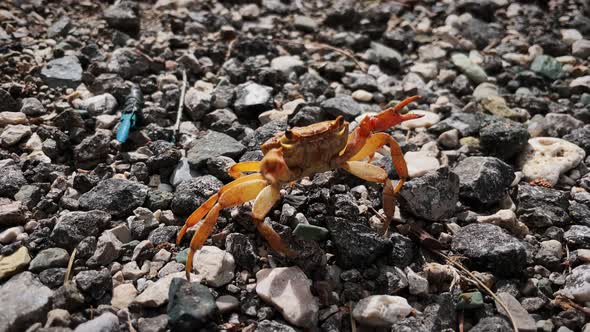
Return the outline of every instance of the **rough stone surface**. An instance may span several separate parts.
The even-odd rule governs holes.
[[[428,220],[437,221],[450,217],[454,213],[459,197],[459,177],[446,167],[442,167],[423,176],[406,182],[399,194],[399,200],[402,208],[414,215]]]
[[[204,279],[209,286],[213,287],[220,287],[230,282],[234,278],[235,262],[234,257],[230,253],[213,246],[204,246],[196,253],[193,262],[193,271],[198,277]]]
[[[525,246],[518,240],[508,234],[498,226],[483,223],[481,224],[471,224],[461,228],[453,237],[452,246],[453,251],[462,255],[469,259],[471,266],[482,271],[490,271],[502,276],[507,276],[518,275],[522,273],[526,264],[526,253]]]
[[[73,56],[64,56],[64,57],[53,60],[47,63],[41,70],[41,76],[47,85],[56,88],[67,87],[74,88],[82,81],[82,68],[77,57]]]
[[[509,165],[498,159],[493,157],[468,157],[460,162],[452,171],[459,176],[460,184],[460,197],[468,201],[483,205],[490,204],[497,202],[504,197],[508,188],[514,179],[514,174],[512,169]]]
[[[274,305],[282,314],[285,319],[291,323],[298,326],[305,327],[313,326],[317,323],[319,307],[316,300],[312,295],[310,291],[311,282],[298,267],[291,267],[287,268],[283,268],[263,269],[256,273],[257,284],[256,287],[256,293],[264,300]]]
[[[374,295],[363,299],[356,304],[352,314],[355,319],[363,325],[376,326],[388,326],[409,315],[413,309],[403,297],[387,295]]]
[[[133,210],[143,205],[148,193],[148,188],[144,185],[133,181],[113,178],[101,181],[98,185],[80,197],[80,207],[85,210],[102,210],[114,216],[119,217],[130,215]]]
[[[4,309],[0,311],[0,330],[10,332],[23,331],[35,322],[42,322],[51,305],[51,299],[53,292],[47,287],[40,283],[38,279],[31,272],[23,272],[6,281],[0,288],[0,301],[3,305]]]
[[[221,156],[226,156],[237,160],[245,151],[246,147],[231,137],[225,134],[210,130],[206,135],[194,141],[193,147],[188,151],[187,155],[188,163],[195,169],[205,166],[206,162],[211,158]]]
[[[174,331],[192,331],[203,327],[214,318],[217,313],[217,307],[209,289],[205,286],[195,282],[191,283],[183,278],[173,278],[169,290],[169,300],[167,310],[169,317],[169,323]]]

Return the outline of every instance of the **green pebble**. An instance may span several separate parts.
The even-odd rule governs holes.
[[[187,259],[188,255],[188,250],[189,250],[188,248],[178,252],[176,256],[176,259],[177,263],[186,264]]]
[[[541,75],[553,80],[558,79],[562,71],[562,67],[560,63],[554,58],[550,56],[544,55],[538,55],[533,61],[530,67],[531,70]]]
[[[295,229],[293,233],[296,236],[306,240],[310,240],[317,241],[322,240],[326,238],[329,232],[326,228],[312,225],[308,224],[298,224]]]
[[[484,303],[483,302],[483,295],[478,291],[474,291],[476,292],[463,293],[459,295],[459,300],[456,307],[457,310],[468,309],[475,309],[483,307]]]

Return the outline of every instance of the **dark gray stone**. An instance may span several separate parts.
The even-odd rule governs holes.
[[[211,196],[217,193],[223,184],[220,180],[210,175],[199,176],[188,181],[182,182],[176,189],[171,205],[171,209],[176,215],[187,216],[191,213],[207,200]]]
[[[35,272],[39,272],[48,268],[55,267],[66,267],[69,259],[69,255],[67,251],[63,249],[59,248],[49,248],[38,253],[35,257],[30,263],[29,270]]]
[[[448,167],[442,167],[421,177],[415,178],[405,183],[400,192],[398,197],[402,210],[406,210],[415,216],[429,220],[436,221],[451,217],[456,209],[456,205],[459,200],[459,177],[454,173],[449,171]]]
[[[481,223],[474,223],[461,228],[455,235],[452,242],[452,250],[456,253],[468,258],[472,267],[481,271],[489,271],[500,276],[516,276],[521,274],[525,270],[527,257],[525,247],[519,240],[510,235],[501,228],[493,224]]]
[[[148,193],[148,187],[142,184],[128,180],[111,178],[102,181],[94,188],[80,196],[79,200],[81,209],[86,210],[102,210],[116,217],[122,217],[130,215],[134,209],[143,205]]]
[[[590,227],[581,225],[572,225],[569,230],[564,233],[564,237],[571,249],[572,248],[590,248]]]
[[[3,89],[0,89],[0,112],[17,112],[19,109],[19,102],[11,96],[11,94],[7,91]]]
[[[109,26],[124,32],[135,33],[139,32],[140,28],[140,21],[139,4],[134,1],[121,1],[107,8],[104,12],[104,16]]]
[[[86,169],[91,169],[101,162],[104,162],[109,154],[111,137],[110,136],[110,132],[105,130],[100,130],[93,135],[87,137],[79,144],[74,149],[74,154],[78,167]]]
[[[509,322],[505,319],[500,317],[495,316],[491,317],[486,317],[481,319],[469,332],[511,332],[513,331],[512,327]]]
[[[411,264],[417,252],[417,248],[411,239],[398,233],[392,233],[390,240],[392,244],[392,249],[388,257],[389,263],[398,267],[403,268]]]
[[[187,156],[188,161],[191,167],[197,169],[206,165],[207,160],[214,157],[222,156],[226,156],[236,160],[245,152],[246,147],[231,137],[225,134],[210,130],[206,135],[195,140],[192,148],[188,151]]]
[[[41,76],[47,85],[53,88],[75,88],[81,83],[83,70],[77,57],[73,56],[66,56],[61,58],[55,59],[47,63],[41,70]]]
[[[242,142],[246,147],[248,151],[260,150],[260,146],[265,142],[276,134],[287,129],[287,122],[283,120],[275,120],[258,127],[255,131],[244,138]]]
[[[540,228],[554,225],[561,226],[569,224],[571,220],[568,214],[569,202],[566,193],[558,190],[537,186],[533,186],[524,184],[518,186],[517,208],[516,212],[520,220],[530,227],[536,227]]]
[[[28,116],[38,116],[42,115],[46,113],[46,109],[45,108],[40,101],[36,98],[23,98],[22,103],[20,111]]]
[[[465,113],[461,112],[459,113],[453,113],[452,115],[429,128],[429,131],[439,135],[448,130],[456,129],[460,132],[463,137],[470,136],[475,136],[479,133],[481,122],[481,115],[476,113]]]
[[[132,48],[119,48],[112,53],[110,60],[107,65],[107,68],[110,72],[118,74],[125,79],[144,74],[148,72],[150,68],[150,62],[147,57],[136,50]]]
[[[402,55],[397,51],[382,44],[375,42],[371,42],[371,48],[375,53],[380,65],[388,70],[393,71],[398,70],[402,61]]]
[[[243,116],[251,118],[264,111],[272,109],[272,88],[249,81],[238,86],[235,91],[236,95],[236,99],[234,104],[234,108],[238,116]]]
[[[590,155],[590,126],[584,126],[586,127],[579,128],[572,131],[568,134],[562,138],[573,143],[584,149],[586,153],[586,155]]]
[[[154,246],[156,246],[165,243],[173,243],[175,239],[176,234],[179,228],[176,226],[162,226],[164,227],[159,227],[153,230],[149,235],[148,240],[152,242]]]
[[[496,203],[504,197],[515,176],[512,167],[499,159],[492,157],[468,157],[460,162],[452,171],[459,176],[460,184],[460,197],[469,203],[486,205]]]
[[[483,122],[479,132],[480,138],[480,145],[485,152],[502,159],[507,160],[513,157],[523,150],[527,143],[530,136],[525,126],[517,122],[506,119],[502,119],[494,117],[488,119]]]
[[[39,273],[39,278],[42,283],[48,287],[53,289],[59,287],[63,284],[65,277],[66,272],[66,268],[49,268]]]
[[[77,326],[74,332],[116,332],[120,331],[119,325],[119,321],[118,316],[110,312],[105,312],[97,317],[88,321]]]
[[[206,286],[198,283],[191,283],[183,278],[174,278],[169,289],[169,301],[167,311],[169,318],[169,323],[173,331],[193,331],[196,329],[204,328],[214,318],[217,313],[217,308],[214,297]]]
[[[267,320],[263,320],[257,324],[256,328],[253,332],[297,332],[301,330],[297,329],[296,329],[284,324],[275,321]]]
[[[358,103],[350,96],[340,96],[338,97],[331,98],[321,103],[321,108],[330,115],[335,118],[336,117],[342,115],[346,121],[351,121],[353,120],[362,113],[362,106]]]
[[[59,36],[64,36],[70,31],[72,27],[71,21],[68,16],[63,16],[58,20],[51,25],[47,30],[47,34],[49,38],[53,38]]]
[[[148,148],[153,152],[153,156],[149,157],[146,163],[149,168],[152,172],[157,172],[161,169],[172,168],[175,166],[182,156],[179,150],[175,148],[173,144],[169,142],[161,140],[157,140],[148,144]]]
[[[4,283],[0,288],[0,302],[3,308],[0,312],[0,331],[12,332],[23,331],[36,322],[43,322],[47,313],[51,307],[51,300],[53,293],[49,288],[40,283],[38,279],[32,273],[25,271],[13,277]]]
[[[112,289],[112,281],[111,276],[108,268],[104,268],[99,271],[93,270],[82,271],[75,276],[73,280],[77,283],[76,284],[82,292],[88,295],[95,300],[99,300],[108,293],[110,294]]]
[[[112,217],[109,214],[103,211],[93,210],[95,211],[81,212],[69,212],[62,215],[58,220],[51,234],[50,238],[57,246],[68,249],[72,249],[85,238],[89,236],[98,236],[101,230],[107,228]]]
[[[0,197],[14,198],[14,195],[19,191],[21,187],[27,184],[27,182],[20,168],[16,166],[12,160],[0,160]]]
[[[221,108],[207,114],[204,118],[204,124],[210,129],[214,131],[221,132],[225,132],[232,127],[233,123],[237,121],[237,117],[235,113],[231,109],[225,108]]]
[[[389,240],[382,237],[367,225],[337,217],[331,217],[326,220],[327,227],[330,231],[330,236],[333,242],[337,252],[336,258],[339,266],[345,268],[363,267],[371,264],[379,257],[390,250],[391,244]]]
[[[238,233],[232,233],[227,236],[226,241],[226,250],[231,254],[232,254],[237,265],[237,266],[245,269],[250,270],[255,266],[258,259],[258,255],[256,254],[255,247],[250,239],[245,235]]]

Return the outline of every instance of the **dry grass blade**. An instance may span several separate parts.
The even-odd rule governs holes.
[[[358,66],[360,70],[366,73],[368,68],[363,64],[359,62],[356,58],[353,53],[347,50],[322,43],[314,42],[304,42],[294,41],[282,39],[272,39],[276,42],[289,44],[300,45],[304,46],[307,48],[313,48],[326,49],[334,51],[343,55],[349,58]]]
[[[176,138],[180,128],[180,121],[182,116],[182,112],[184,104],[185,95],[187,83],[187,79],[186,70],[183,70],[182,73],[183,81],[179,103],[176,120],[174,128],[174,131],[173,136],[175,140]]]
[[[451,258],[439,251],[434,249],[430,249],[431,252],[436,254],[445,259],[447,263],[458,269],[469,277],[464,277],[464,279],[472,283],[476,286],[490,295],[504,310],[507,314],[510,321],[512,325],[514,332],[518,332],[518,329],[516,325],[515,320],[510,311],[506,305],[497,295],[472,273],[459,262]]]
[[[68,262],[66,273],[64,279],[64,286],[70,278],[71,272],[77,251],[75,247],[73,251]]]

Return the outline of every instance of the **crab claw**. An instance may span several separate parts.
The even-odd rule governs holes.
[[[408,98],[407,98],[399,103],[394,107],[388,108],[374,116],[370,116],[366,117],[361,121],[360,126],[368,132],[382,131],[392,127],[404,121],[420,118],[423,115],[415,114],[400,114],[400,111],[406,106],[412,102],[420,98],[419,96],[413,96]]]

